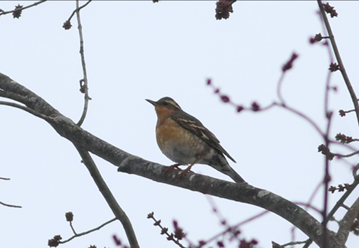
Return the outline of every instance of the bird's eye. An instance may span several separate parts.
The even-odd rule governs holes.
[[[164,107],[165,106],[168,106],[169,104],[169,103],[165,101],[166,102],[163,102]]]

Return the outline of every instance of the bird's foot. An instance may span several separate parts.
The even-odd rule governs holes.
[[[193,165],[193,164],[189,166],[184,170],[180,172],[180,178],[182,178],[187,175],[188,172],[190,172]]]
[[[167,171],[165,172],[170,171],[175,169],[180,170],[182,171],[183,170],[178,167],[182,165],[183,164],[173,164],[175,165],[167,166],[164,168],[164,171]]]
[[[168,167],[174,169],[183,170],[178,167],[184,164],[182,164],[176,163],[178,164],[175,164]]]

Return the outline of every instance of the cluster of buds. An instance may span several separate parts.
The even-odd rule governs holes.
[[[331,186],[328,190],[329,192],[333,193],[337,190],[339,191],[337,192],[342,192],[346,190],[349,190],[351,187],[351,185],[347,183],[343,184],[345,185],[339,184],[336,188],[335,186]]]
[[[329,160],[332,160],[333,159],[335,155],[331,153],[329,149],[323,144],[318,147],[318,152],[321,152],[322,154],[327,156]]]
[[[287,62],[287,63],[283,65],[282,70],[283,73],[288,70],[292,68],[293,66],[293,62],[297,59],[299,55],[295,53],[293,53],[291,57]]]
[[[51,247],[57,247],[59,245],[60,241],[62,238],[60,235],[55,235],[52,239],[48,240],[48,246]]]
[[[19,4],[20,5],[15,6],[15,8],[12,14],[13,14],[13,18],[18,18],[16,19],[20,18],[20,17],[22,13],[23,6]]]
[[[329,14],[330,14],[331,18],[339,16],[338,15],[338,14],[334,8],[334,6],[333,8],[330,4],[329,6],[329,3],[325,3],[327,4],[323,4],[324,11]]]
[[[219,88],[216,88],[212,83],[211,79],[207,79],[207,85],[213,88],[215,94],[218,94],[222,102],[231,104],[232,105],[236,108],[236,112],[238,112],[238,113],[244,110],[251,110],[254,112],[256,112],[262,110],[260,106],[257,102],[253,101],[250,108],[246,108],[241,105],[238,105],[231,101],[230,97],[227,95],[221,93]]]
[[[356,140],[357,139],[353,139],[351,136],[347,136],[343,134],[339,133],[335,136],[335,138],[336,140],[342,142],[340,143],[346,144],[350,143]]]
[[[216,4],[216,13],[215,18],[218,20],[224,19],[228,19],[230,15],[230,13],[233,13],[233,9],[232,4],[237,0],[219,0]]]
[[[129,248],[129,246],[125,245],[122,244],[121,239],[116,236],[118,235],[113,235],[113,239],[115,243],[116,246],[122,248]],[[95,246],[94,248],[96,248]]]

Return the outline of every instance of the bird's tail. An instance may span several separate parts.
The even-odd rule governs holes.
[[[237,183],[242,183],[246,181],[232,168],[228,165],[228,167],[231,169],[229,170],[222,171],[222,172],[230,177]]]
[[[246,181],[230,166],[226,160],[225,159],[225,163],[217,164],[211,164],[211,166],[222,173],[227,175],[233,179],[236,183],[241,183]]]

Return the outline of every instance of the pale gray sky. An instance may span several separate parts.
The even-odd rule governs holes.
[[[300,118],[282,109],[273,109],[264,113],[245,112],[237,114],[231,106],[223,104],[204,82],[208,77],[237,103],[249,106],[253,100],[264,106],[276,99],[276,86],[281,73],[281,68],[294,51],[300,55],[292,70],[286,75],[282,90],[283,95],[289,105],[309,115],[324,129],[325,123],[323,109],[324,89],[329,63],[327,51],[323,46],[308,44],[309,36],[323,32],[318,15],[316,1],[240,2],[234,3],[234,11],[228,20],[214,20],[215,1],[166,1],[154,4],[150,1],[116,1],[106,2],[94,1],[81,11],[91,100],[88,115],[83,125],[84,129],[126,151],[145,159],[167,165],[173,164],[160,152],[155,140],[155,127],[156,117],[153,107],[145,99],[157,100],[165,95],[175,99],[185,111],[197,117],[220,139],[223,146],[237,161],[232,167],[252,185],[269,190],[294,202],[306,202],[323,175],[324,158],[316,149],[323,141],[313,128]],[[47,123],[22,111],[0,105],[2,142],[0,148],[1,165],[0,177],[10,177],[11,181],[0,181],[1,187],[0,201],[23,206],[22,210],[2,207],[0,214],[0,247],[47,247],[47,240],[59,233],[65,239],[73,235],[63,215],[70,210],[75,214],[74,225],[78,233],[93,228],[112,218],[112,214],[96,187],[72,144],[58,135]],[[76,121],[81,117],[83,101],[78,82],[82,76],[76,18],[72,19],[73,29],[66,31],[61,26],[75,8],[75,1],[49,2],[25,11],[20,19],[13,19],[11,15],[0,16],[1,48],[0,71],[22,84],[45,99],[63,114]],[[205,195],[158,183],[136,176],[118,173],[113,165],[94,157],[103,176],[132,222],[141,247],[173,247],[146,216],[151,212],[172,230],[172,220],[176,219],[192,241],[210,238],[222,230],[217,217],[213,213]],[[341,54],[354,87],[359,80],[358,15],[359,2],[332,2],[340,16],[330,20]],[[240,228],[246,239],[257,238],[260,247],[271,247],[271,240],[281,244],[291,241],[291,225],[276,215],[270,214]],[[340,73],[332,75],[332,84],[338,87],[338,93],[330,95],[330,106],[335,113],[331,135],[341,132],[356,137],[358,133],[354,114],[341,119],[336,113],[340,109],[349,110],[352,105]],[[91,243],[101,247],[114,247],[111,236],[116,233],[123,241],[127,242],[122,226],[118,222],[90,235],[73,240],[63,247],[88,247]],[[259,208],[236,202],[213,198],[222,214],[232,225],[261,212]],[[334,185],[352,181],[350,169],[344,162],[333,161],[331,169]],[[226,176],[205,165],[195,165],[193,171],[230,181]],[[0,9],[11,10],[18,3],[26,5],[30,2],[1,1]],[[314,200],[315,207],[322,208],[322,189]],[[349,248],[357,247],[358,239],[351,237],[347,244]],[[334,205],[342,193],[330,195],[330,206]],[[303,241],[306,237],[298,230],[295,238]],[[338,225],[330,223],[330,227],[335,231]]]

